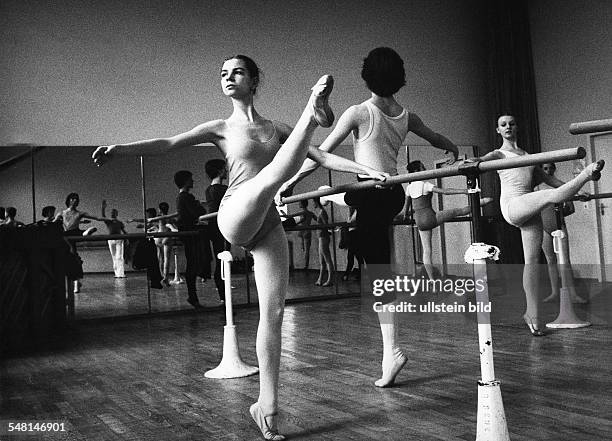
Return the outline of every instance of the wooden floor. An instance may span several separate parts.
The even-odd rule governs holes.
[[[109,321],[78,321],[71,333],[46,352],[6,358],[0,365],[0,420],[38,420],[67,422],[67,432],[38,439],[97,440],[259,440],[259,434],[247,411],[258,395],[258,376],[229,380],[210,380],[203,373],[219,364],[222,350],[224,318],[220,310]],[[280,384],[281,430],[293,440],[427,440],[462,441],[475,439],[479,364],[476,327],[472,319],[456,314],[443,320],[434,313],[403,320],[400,341],[409,359],[394,388],[380,389],[372,385],[380,373],[381,339],[377,322],[363,313],[359,297],[328,301],[316,301],[287,305],[283,330],[283,346]],[[512,441],[598,441],[612,439],[612,350],[612,330],[608,324],[583,329],[556,331],[543,338],[532,338],[523,325],[493,326],[496,375],[500,381]],[[238,309],[236,321],[243,360],[256,365],[254,339],[258,317],[256,308]]]

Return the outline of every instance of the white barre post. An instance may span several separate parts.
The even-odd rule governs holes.
[[[229,251],[223,251],[217,255],[222,263],[222,279],[224,280],[225,292],[226,320],[226,324],[224,328],[223,355],[220,364],[214,369],[210,370],[205,373],[205,377],[221,379],[224,378],[238,378],[253,375],[259,372],[258,367],[251,366],[243,362],[240,356],[235,325],[233,324],[231,274],[231,261],[234,259]]]
[[[482,280],[484,289],[480,290],[476,289],[477,320],[481,369],[481,378],[478,382],[478,400],[476,441],[510,441],[501,393],[500,382],[495,379],[490,313],[490,304],[488,290],[487,267],[487,260],[496,259],[499,254],[499,248],[482,243],[474,243],[466,250],[465,261],[473,264],[474,281]]]
[[[550,328],[567,329],[573,329],[591,326],[590,322],[581,320],[576,315],[572,303],[570,282],[567,271],[571,271],[569,264],[567,244],[565,240],[565,233],[561,230],[556,230],[552,232],[554,253],[558,255],[558,263],[561,276],[560,303],[560,309],[558,317],[552,322],[545,325]]]

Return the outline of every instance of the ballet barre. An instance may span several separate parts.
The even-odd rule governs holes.
[[[147,234],[143,233],[114,234],[79,236],[64,236],[65,239],[71,242],[91,242],[113,240],[123,240],[140,239],[151,238],[174,237],[194,236],[199,233],[196,231],[183,231],[181,232],[157,233],[151,233]]]
[[[598,120],[574,123],[570,124],[569,131],[573,135],[612,131],[612,119],[604,119]]]
[[[462,175],[470,173],[480,174],[486,172],[542,164],[550,162],[560,162],[585,158],[586,150],[582,147],[572,148],[533,154],[510,158],[476,162],[467,162],[442,168],[393,176],[382,181],[371,180],[341,185],[326,189],[321,189],[281,198],[281,204],[287,204],[334,194],[378,187],[387,187],[392,185]]]
[[[584,202],[592,200],[604,199],[608,198],[612,198],[612,192],[607,192],[609,193],[601,193],[593,195],[582,195],[576,196],[568,200],[571,201],[582,201]]]

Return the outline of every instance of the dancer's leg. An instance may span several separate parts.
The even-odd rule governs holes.
[[[243,183],[221,207],[218,215],[219,227],[226,239],[233,243],[246,243],[259,231],[266,217],[266,210],[260,209],[271,204],[281,185],[296,174],[306,158],[312,136],[318,124],[315,119],[315,113],[321,109],[328,109],[327,98],[333,86],[333,82],[329,76],[323,76],[315,86],[309,102],[288,138],[280,148],[271,162],[266,166],[253,178]]]
[[[421,242],[422,248],[422,254],[423,264],[430,279],[434,279],[434,275],[432,261],[432,230],[424,230],[426,231],[419,230],[419,234]]]
[[[310,253],[312,242],[312,234],[310,234],[305,237],[304,242],[305,240],[304,256],[305,262],[304,269],[309,269]]]
[[[599,179],[599,172],[604,166],[604,161],[598,161],[587,166],[581,173],[571,180],[557,188],[542,190],[525,194],[511,199],[508,208],[508,214],[513,224],[520,225],[542,211],[546,205],[553,203],[559,203],[569,199],[577,193],[587,181]]]
[[[322,247],[322,252],[324,260],[328,273],[326,281],[322,283],[322,286],[331,286],[335,271],[335,267],[333,261],[330,249],[330,238],[328,237],[323,239],[321,242]]]
[[[378,313],[383,342],[382,377],[374,382],[376,387],[385,387],[392,386],[398,373],[406,363],[407,359],[401,350],[398,343],[398,317],[396,312],[382,311]]]
[[[547,232],[543,232],[542,249],[546,258],[551,289],[551,294],[543,300],[547,302],[551,301],[558,297],[560,288],[559,283],[559,274],[557,266],[557,258],[554,252],[552,236]]]
[[[281,348],[281,329],[283,317],[285,296],[287,291],[289,274],[288,267],[288,247],[286,237],[281,225],[278,225],[258,243],[252,251],[254,262],[254,272],[258,295],[260,318],[257,334],[256,348],[260,371],[260,391],[258,402],[261,409],[265,415],[271,415],[276,413],[278,409],[278,384]]]
[[[319,286],[322,285],[323,276],[325,263],[325,258],[323,254],[323,247],[322,243],[323,239],[319,237],[318,240],[318,247],[317,247],[319,262],[319,274],[315,284]]]
[[[520,228],[525,262],[523,273],[523,286],[526,296],[526,306],[525,319],[537,327],[539,314],[539,273],[538,269],[539,265],[539,258],[543,232],[540,217],[535,217],[523,224]]]

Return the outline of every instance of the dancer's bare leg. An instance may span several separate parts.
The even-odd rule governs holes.
[[[378,313],[383,342],[382,377],[374,382],[376,387],[388,387],[393,385],[396,377],[407,361],[406,357],[399,346],[398,341],[398,334],[399,332],[397,312],[382,311]]]
[[[549,204],[559,203],[569,199],[573,196],[589,181],[599,179],[600,173],[604,166],[604,161],[599,161],[589,165],[579,174],[574,178],[561,186],[557,188],[541,190],[513,198],[510,202],[508,209],[508,213],[511,219],[514,224],[520,225],[540,212]]]
[[[422,247],[422,254],[423,264],[428,275],[429,279],[434,279],[434,276],[432,260],[432,230],[419,230],[419,235]]]
[[[526,296],[526,305],[525,320],[537,326],[539,315],[539,257],[543,231],[540,217],[535,217],[523,224],[520,229],[524,253],[524,257],[525,263],[523,273],[523,286]]]

